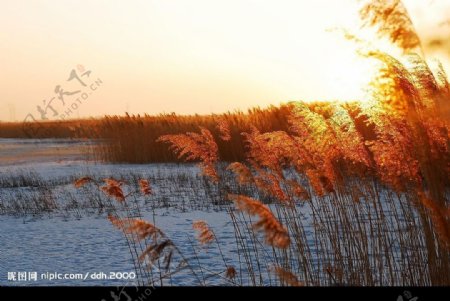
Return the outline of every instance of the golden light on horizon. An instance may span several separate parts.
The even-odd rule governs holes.
[[[112,114],[173,112],[184,114],[198,114],[216,113],[259,106],[263,107],[293,100],[313,101],[318,100],[362,100],[365,96],[365,88],[374,71],[373,62],[362,59],[355,52],[355,45],[341,34],[329,29],[346,28],[359,35],[358,2],[350,0],[336,1],[266,1],[246,0],[214,1],[199,0],[187,1],[137,1],[132,3],[103,1],[84,2],[40,0],[28,4],[24,2],[9,2],[4,4],[0,15],[2,58],[0,120],[22,119],[30,112],[36,113],[36,107],[54,96],[55,86],[66,84],[71,70],[80,64],[91,70],[93,77],[102,79],[104,84],[89,100],[79,106],[71,118]]]

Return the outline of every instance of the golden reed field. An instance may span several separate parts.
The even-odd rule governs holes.
[[[424,57],[420,40],[400,2],[372,1],[360,11],[361,19],[400,50],[400,55],[387,53],[372,47],[358,36],[345,33],[350,43],[357,43],[360,56],[377,63],[379,69],[368,87],[369,95],[367,99],[356,101],[337,100],[333,102],[289,102],[278,107],[204,116],[180,116],[173,114],[154,116],[107,116],[101,119],[41,123],[43,137],[76,137],[103,141],[94,150],[96,159],[107,162],[124,163],[179,162],[184,160],[196,162],[211,185],[216,185],[225,192],[224,201],[230,203],[227,211],[235,232],[235,244],[239,264],[233,263],[220,251],[223,246],[214,229],[201,219],[193,222],[192,229],[200,244],[217,250],[224,272],[218,275],[232,285],[262,285],[274,277],[273,284],[298,286],[325,285],[450,285],[450,89],[448,79],[442,67],[431,69]],[[93,184],[117,203],[118,209],[109,215],[110,222],[126,236],[141,284],[158,284],[182,270],[188,270],[199,284],[206,283],[196,267],[199,256],[188,257],[167,234],[150,220],[144,220],[135,214],[139,206],[132,200],[135,195],[144,197],[153,194],[152,183],[145,179],[139,180],[139,189],[131,193],[124,182],[110,177],[103,182],[84,176],[73,184],[79,188]],[[22,137],[21,124],[1,123],[0,137]],[[314,234],[307,233],[301,211],[306,206],[312,213]],[[229,190],[230,180],[227,173],[232,173],[239,189]]]

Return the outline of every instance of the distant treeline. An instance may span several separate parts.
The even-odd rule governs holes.
[[[110,162],[139,163],[162,162],[180,162],[177,158],[168,148],[167,144],[155,141],[162,135],[190,132],[199,132],[201,126],[208,129],[216,139],[221,133],[217,127],[218,120],[224,120],[229,124],[231,140],[226,142],[221,139],[217,139],[220,156],[224,161],[242,161],[245,156],[245,149],[244,140],[241,133],[250,131],[253,126],[261,132],[265,132],[281,130],[286,131],[288,127],[287,117],[291,111],[290,105],[282,105],[277,107],[273,106],[264,109],[258,108],[251,109],[246,112],[238,111],[223,114],[201,115],[189,115],[163,114],[154,116],[144,115],[106,116],[100,119],[93,119],[62,121],[48,121],[36,123],[20,123],[0,122],[0,138],[76,138],[101,139],[102,142],[99,147],[94,149],[94,154],[97,159]]]

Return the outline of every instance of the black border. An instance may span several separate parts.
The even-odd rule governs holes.
[[[19,300],[25,299],[60,300],[74,299],[100,301],[121,301],[178,300],[202,300],[217,301],[217,297],[232,301],[237,298],[248,298],[255,301],[259,298],[276,300],[285,297],[297,300],[354,300],[363,301],[367,300],[382,301],[444,301],[450,299],[450,286],[445,287],[301,287],[297,288],[287,287],[182,287],[62,287],[0,287],[0,299]],[[122,288],[124,293],[120,294]]]

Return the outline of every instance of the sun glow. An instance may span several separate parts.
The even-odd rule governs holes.
[[[391,53],[395,50],[388,42],[375,40],[374,35],[361,32],[357,1],[351,0],[334,1],[330,0],[305,1],[207,0],[137,1],[133,4],[105,1],[78,2],[42,0],[32,6],[20,1],[5,3],[0,14],[0,38],[3,42],[1,63],[3,71],[0,75],[3,101],[0,105],[0,120],[22,119],[29,113],[35,113],[42,100],[51,98],[56,85],[64,83],[71,69],[80,63],[104,80],[105,87],[79,108],[73,117],[100,116],[107,114],[176,112],[182,114],[204,114],[225,112],[230,110],[272,105],[292,100],[315,101],[331,101],[364,100],[366,96],[365,86],[374,73],[373,62],[357,55],[356,51],[361,45],[353,40],[347,40],[342,30],[348,30],[357,37],[374,44],[376,48]]]
[[[341,102],[351,102],[353,101],[364,102],[369,100],[368,89],[370,83],[379,69],[379,65],[376,61],[366,58],[360,56],[355,53],[353,53],[336,62],[332,65],[325,65],[323,69],[324,71],[324,81],[329,91],[333,91],[330,99]]]

